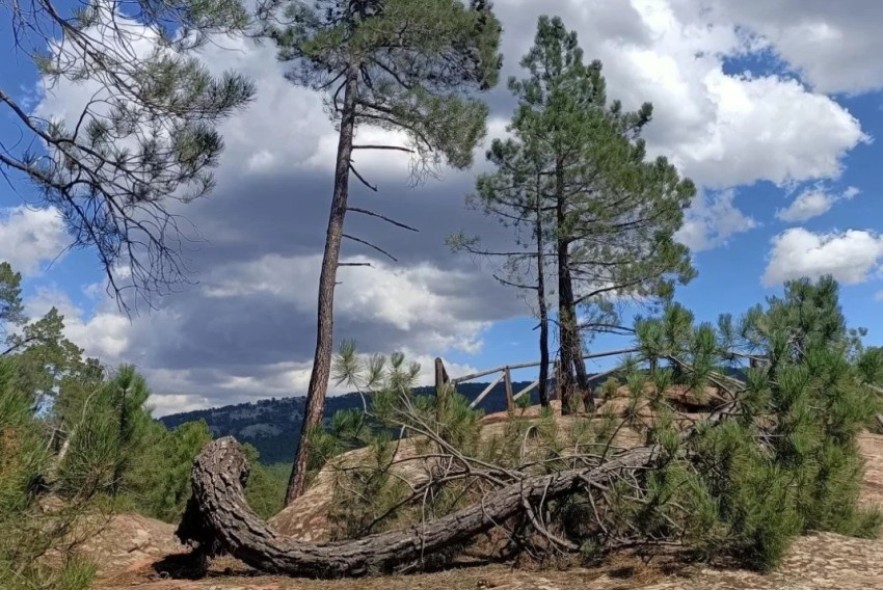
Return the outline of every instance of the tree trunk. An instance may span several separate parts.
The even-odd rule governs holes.
[[[573,359],[576,377],[577,385],[584,403],[586,411],[591,412],[594,410],[595,404],[594,396],[590,384],[583,354],[582,342],[580,333],[574,320],[572,341],[575,351],[573,355]]]
[[[286,494],[286,505],[290,504],[303,493],[310,453],[309,434],[322,421],[333,353],[333,303],[345,215],[347,208],[348,189],[354,130],[358,72],[355,67],[350,67],[346,78],[332,202],[328,224],[319,284],[318,305],[317,339],[307,396],[304,418]]]
[[[208,443],[194,462],[191,481],[193,493],[176,534],[183,541],[196,545],[196,555],[205,558],[227,552],[252,567],[266,572],[308,577],[332,577],[364,575],[422,563],[423,558],[451,545],[467,541],[514,516],[522,514],[529,502],[549,500],[595,484],[605,485],[623,472],[644,468],[659,454],[656,447],[642,447],[627,451],[598,467],[572,470],[530,478],[487,493],[480,502],[438,519],[401,530],[377,534],[350,541],[316,544],[293,540],[277,533],[253,513],[245,501],[243,485],[247,477],[247,463],[240,446],[231,436]]]
[[[540,352],[540,361],[538,394],[541,407],[549,407],[548,380],[549,346],[548,313],[545,289],[545,251],[542,199],[538,175],[538,184],[536,196],[536,232],[537,254],[537,266],[538,272],[537,279],[538,301],[540,328],[539,340]]]
[[[557,227],[556,236],[558,275],[558,324],[559,328],[560,394],[562,414],[571,413],[574,385],[573,373],[574,363],[573,355],[574,351],[573,332],[575,306],[570,268],[569,245],[569,238],[566,231],[566,216],[564,192],[563,164],[559,161],[556,167],[556,215]]]

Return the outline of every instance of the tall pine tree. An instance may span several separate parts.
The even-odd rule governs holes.
[[[628,297],[649,298],[670,296],[676,281],[687,282],[694,276],[687,249],[672,238],[683,222],[683,212],[696,192],[692,181],[680,178],[676,169],[664,158],[646,162],[645,144],[639,135],[651,118],[652,108],[648,103],[635,112],[624,111],[619,101],[608,102],[600,61],[586,64],[575,33],[567,31],[560,18],[540,17],[534,45],[520,63],[528,72],[527,78],[510,80],[510,88],[519,101],[509,129],[515,137],[507,142],[496,142],[488,157],[498,168],[494,175],[479,181],[481,199],[488,213],[521,223],[528,218],[533,229],[535,253],[513,252],[513,256],[553,260],[557,274],[557,313],[561,393],[565,412],[569,409],[576,386],[593,404],[583,354],[584,333],[617,327],[619,321],[613,299]]]
[[[321,422],[330,373],[333,348],[333,303],[342,239],[365,243],[344,233],[344,221],[348,211],[367,213],[348,204],[350,173],[368,185],[353,167],[352,155],[358,149],[390,149],[413,153],[422,163],[446,163],[459,169],[471,165],[472,151],[485,132],[486,106],[472,95],[496,85],[500,60],[498,52],[500,26],[486,0],[472,0],[468,4],[455,0],[319,0],[311,3],[298,0],[269,0],[259,10],[266,32],[279,46],[279,57],[290,64],[289,78],[295,83],[327,93],[330,111],[339,128],[339,140],[318,296],[317,339],[303,425],[287,495],[288,504],[302,493],[309,452],[309,432]],[[410,145],[354,145],[355,131],[362,124],[403,132],[410,140]]]

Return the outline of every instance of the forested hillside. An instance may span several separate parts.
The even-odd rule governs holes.
[[[186,423],[204,420],[215,438],[230,435],[245,443],[250,443],[260,451],[260,462],[267,465],[291,461],[295,448],[295,439],[291,434],[300,430],[303,419],[305,403],[305,397],[275,398],[253,402],[168,415],[159,419],[166,427],[173,428]],[[325,409],[325,422],[338,411],[361,408],[362,402],[359,394],[355,392],[340,396],[329,397]],[[479,404],[479,408],[489,413],[505,410],[505,394],[503,385],[499,383],[486,398]],[[489,383],[465,383],[458,386],[458,391],[468,398],[473,400]],[[428,395],[434,391],[430,386],[416,389],[416,395]],[[515,382],[512,387],[517,391],[530,384],[526,382]]]

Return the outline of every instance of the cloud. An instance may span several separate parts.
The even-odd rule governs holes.
[[[182,407],[213,405],[305,393],[309,381],[315,319],[312,304],[318,279],[318,261],[315,256],[285,258],[273,255],[251,263],[231,263],[203,276],[200,287],[203,297],[187,292],[166,299],[162,308],[129,321],[107,300],[91,315],[75,305],[62,290],[43,288],[28,303],[29,314],[41,315],[54,305],[65,317],[66,335],[110,368],[122,363],[133,363],[145,374],[152,388],[158,412],[166,412],[174,400],[183,401]],[[367,257],[353,257],[348,261],[369,262],[373,268],[357,267],[341,273],[335,321],[336,340],[354,339],[365,354],[400,351],[423,365],[422,385],[431,382],[433,357],[455,351],[474,354],[482,345],[482,334],[492,321],[519,314],[520,304],[490,279],[480,280],[468,271],[444,270],[427,263],[400,269]],[[454,375],[475,369],[471,365],[452,365],[449,369]],[[346,386],[331,387],[331,394],[346,392]],[[496,290],[497,298],[482,297]]]
[[[710,21],[741,25],[750,29],[760,36],[759,42],[801,74],[815,91],[827,93],[861,93],[883,88],[883,62],[878,58],[883,51],[883,38],[879,33],[879,23],[883,22],[883,4],[875,0],[843,0],[839,2],[826,2],[822,0],[779,0],[775,2],[764,0],[707,0],[702,3],[705,18]],[[682,5],[695,5],[697,2],[677,2]]]
[[[756,53],[757,41],[741,33],[742,22],[723,13],[711,20],[703,2],[680,0],[638,0],[615,2],[604,0],[566,0],[555,4],[555,11],[570,28],[576,30],[587,59],[602,59],[608,84],[608,96],[621,99],[626,108],[636,108],[645,100],[654,104],[654,121],[646,128],[650,154],[669,156],[685,174],[709,188],[726,188],[766,180],[780,185],[839,176],[845,153],[867,139],[857,119],[830,97],[808,90],[796,80],[773,75],[730,73],[724,69],[727,59]],[[525,75],[515,67],[532,42],[538,16],[548,11],[544,4],[505,0],[494,3],[507,32],[503,42],[508,74]]]
[[[838,201],[850,199],[860,193],[856,187],[850,187],[840,194],[833,193],[820,187],[815,187],[802,192],[787,208],[777,210],[776,217],[781,220],[789,223],[804,222],[828,212]]]
[[[0,261],[9,262],[15,270],[25,275],[33,275],[39,273],[44,262],[49,262],[59,259],[64,253],[69,241],[63,221],[57,209],[51,207],[39,209],[34,209],[24,206],[18,206],[0,210]]]
[[[290,84],[270,42],[257,47],[247,39],[225,37],[208,44],[199,55],[212,71],[236,70],[255,80],[258,93],[253,105],[225,122],[220,129],[226,144],[217,173],[218,187],[210,197],[171,209],[197,226],[202,241],[187,244],[186,259],[196,284],[156,302],[158,309],[129,321],[109,302],[98,302],[95,313],[84,313],[59,294],[46,292],[43,300],[64,303],[70,337],[109,364],[133,362],[149,377],[159,413],[305,392],[315,340],[315,301],[337,137],[318,93]],[[735,235],[758,227],[758,222],[735,205],[735,186],[763,181],[784,185],[837,178],[847,152],[867,139],[858,121],[834,100],[791,79],[762,73],[733,75],[724,67],[729,58],[749,55],[776,40],[749,38],[739,31],[756,16],[722,11],[703,12],[704,1],[669,0],[561,0],[553,9],[578,33],[587,58],[603,60],[610,98],[621,98],[628,109],[650,100],[656,113],[646,132],[650,154],[667,156],[706,189],[688,212],[678,238],[697,252],[722,245]],[[380,188],[376,193],[353,181],[350,204],[377,211],[419,228],[419,233],[400,231],[376,218],[350,213],[346,231],[384,247],[399,261],[379,260],[369,248],[347,240],[342,253],[350,261],[371,262],[374,268],[341,268],[336,298],[335,339],[354,338],[365,352],[406,351],[431,368],[431,358],[454,351],[473,355],[485,349],[484,332],[494,322],[525,314],[529,307],[468,259],[453,256],[443,244],[447,233],[479,234],[491,250],[512,240],[507,229],[464,207],[463,196],[474,189],[474,172],[443,171],[415,187],[407,154],[359,152],[356,163],[361,173]],[[550,9],[541,3],[524,0],[497,0],[494,5],[503,22],[504,78],[524,75],[517,63],[532,43],[538,16]],[[38,112],[73,120],[95,91],[87,85],[61,82],[52,93],[43,93]],[[501,136],[514,105],[504,83],[487,96],[491,109],[489,138]],[[367,127],[360,131],[358,142],[401,142],[402,137]],[[483,145],[476,149],[476,170],[484,169]]]
[[[206,393],[194,393],[194,375],[187,371],[150,371],[146,373],[152,392],[149,403],[154,410],[153,415],[159,417],[170,414],[217,406],[278,397],[290,397],[293,387],[298,391],[306,391],[310,376],[311,363],[281,363],[264,378],[248,375],[238,375],[227,378]],[[434,384],[434,355],[416,355],[404,349],[406,362],[416,362],[421,366],[416,381],[417,386],[428,386]],[[446,370],[453,377],[478,372],[473,365],[445,361]],[[353,391],[351,386],[330,382],[328,395],[337,395]],[[178,391],[188,393],[170,393]]]
[[[37,289],[36,294],[25,301],[26,311],[30,317],[42,317],[54,306],[64,318],[66,336],[76,344],[85,350],[88,356],[111,360],[113,365],[123,361],[123,355],[129,356],[129,347],[131,336],[131,323],[126,317],[111,309],[109,301],[87,319],[84,311],[73,302],[68,294],[56,288],[43,286]]]
[[[772,241],[773,246],[762,281],[765,286],[773,286],[789,280],[805,277],[816,278],[828,273],[843,284],[855,284],[867,281],[870,274],[877,271],[883,257],[883,237],[869,231],[859,230],[849,230],[844,232],[814,233],[802,228],[792,228],[774,237]]]
[[[862,131],[858,120],[829,97],[808,93],[798,82],[774,77],[733,77],[712,71],[705,80],[711,100],[715,101],[715,123],[674,145],[674,160],[706,186],[727,187],[767,180],[781,186],[790,182],[839,177],[842,170],[842,159],[849,150],[868,140]]]
[[[735,191],[727,190],[711,196],[707,193],[703,192],[696,196],[691,206],[686,212],[684,224],[675,236],[676,240],[687,246],[694,252],[699,252],[727,244],[728,239],[740,233],[746,232],[758,227],[758,223],[751,217],[746,215],[734,205]]]

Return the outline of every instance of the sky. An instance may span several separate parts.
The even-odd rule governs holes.
[[[883,34],[883,4],[877,0],[548,0],[496,0],[494,6],[503,26],[503,79],[522,74],[517,63],[530,47],[540,14],[559,15],[578,36],[587,59],[602,59],[609,95],[633,109],[646,100],[654,104],[654,118],[645,131],[651,156],[665,155],[701,188],[677,237],[692,249],[698,277],[675,296],[702,320],[713,320],[722,312],[737,314],[781,291],[785,280],[831,274],[841,283],[841,302],[850,325],[869,328],[868,343],[883,345],[883,178],[877,171],[883,159]],[[216,191],[177,210],[191,222],[201,239],[186,251],[193,284],[129,318],[106,294],[97,257],[89,250],[71,251],[63,223],[21,177],[0,185],[0,256],[22,273],[27,310],[35,318],[55,305],[65,316],[68,337],[110,367],[134,363],[150,382],[155,415],[306,393],[315,336],[315,303],[337,137],[317,94],[289,83],[270,43],[259,46],[243,39],[221,38],[202,49],[199,56],[214,73],[234,68],[256,82],[256,101],[220,126],[227,147],[219,162]],[[439,170],[438,177],[412,182],[407,154],[359,153],[355,164],[378,189],[377,194],[354,182],[350,203],[392,215],[420,230],[417,234],[351,215],[346,230],[379,244],[398,258],[395,263],[352,241],[344,244],[344,259],[374,265],[341,269],[336,298],[335,338],[355,340],[363,353],[401,351],[421,363],[428,383],[434,356],[444,357],[450,374],[538,359],[535,325],[528,303],[494,281],[487,265],[448,250],[444,237],[458,231],[506,241],[505,230],[464,204],[478,173],[489,170],[481,145],[470,171]],[[0,45],[9,57],[0,70],[0,86],[39,116],[71,119],[93,92],[86,84],[43,87],[29,58],[14,51],[5,6],[0,21]],[[514,104],[503,83],[489,95],[488,141],[503,134]],[[22,135],[5,105],[0,104],[0,143],[14,147]],[[628,345],[628,339],[603,337],[588,344],[592,351]],[[390,138],[389,134],[365,127],[356,137],[362,144]]]

